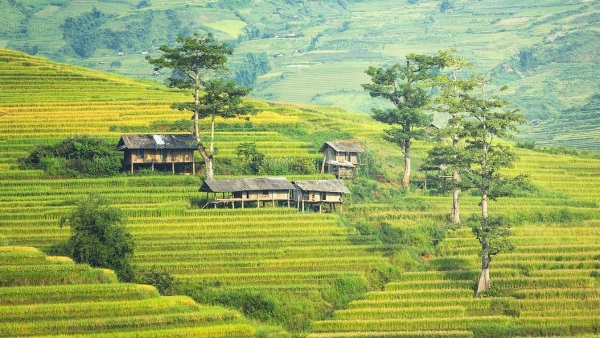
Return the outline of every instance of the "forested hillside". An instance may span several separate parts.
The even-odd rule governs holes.
[[[367,149],[359,178],[344,182],[352,190],[341,213],[298,212],[288,207],[201,209],[200,177],[153,172],[125,173],[110,177],[69,178],[20,167],[20,161],[37,145],[52,144],[80,133],[98,137],[116,145],[121,133],[162,133],[187,115],[169,108],[169,104],[187,99],[185,94],[157,84],[55,63],[9,50],[0,50],[0,271],[0,332],[7,336],[98,335],[99,331],[108,336],[171,336],[177,333],[193,336],[324,337],[507,337],[530,336],[589,337],[600,333],[599,313],[600,201],[600,160],[516,149],[519,159],[506,175],[528,174],[527,184],[514,187],[513,195],[490,203],[490,213],[503,216],[512,223],[514,251],[500,253],[491,264],[492,289],[479,299],[473,297],[480,266],[479,243],[468,226],[448,225],[451,197],[435,193],[437,173],[429,173],[429,190],[424,190],[425,171],[414,174],[411,193],[398,188],[403,157],[399,148],[383,140],[384,125],[363,114],[349,113],[333,108],[252,101],[259,114],[243,119],[217,120],[215,177],[250,175],[247,162],[236,151],[240,144],[251,142],[270,159],[260,175],[284,175],[290,180],[332,177],[317,173],[322,155],[317,152],[324,141],[332,139],[354,139]],[[167,272],[179,281],[174,292],[192,297],[159,297],[154,288],[115,283],[113,273],[74,264],[63,258],[49,258],[34,248],[52,253],[69,235],[69,227],[59,227],[59,220],[70,213],[79,201],[92,194],[101,195],[127,216],[127,226],[136,244],[132,263],[136,272],[154,268]],[[479,213],[477,190],[463,192],[462,212],[465,217]],[[432,143],[420,141],[413,144],[414,166],[421,166]]]
[[[548,0],[532,2],[508,1],[409,0],[397,1],[370,0],[310,1],[251,1],[237,0],[195,1],[123,0],[92,2],[72,0],[0,1],[3,24],[0,28],[0,47],[7,47],[98,70],[162,81],[167,74],[155,73],[144,57],[155,53],[157,46],[173,43],[176,36],[202,32],[214,34],[218,40],[228,42],[236,51],[228,65],[239,84],[253,87],[252,97],[277,101],[341,107],[349,111],[366,113],[382,102],[373,102],[359,85],[369,81],[364,71],[369,67],[401,62],[408,53],[434,54],[439,50],[454,48],[474,63],[477,72],[492,75],[496,85],[509,85],[511,102],[523,111],[530,124],[521,137],[525,140],[533,140],[542,146],[563,146],[595,151],[599,150],[596,96],[599,92],[598,49],[600,34],[597,29],[600,7],[597,1],[569,1]],[[444,117],[438,117],[437,123],[445,122]]]

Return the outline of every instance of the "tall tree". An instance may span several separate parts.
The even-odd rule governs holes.
[[[402,184],[405,189],[410,190],[411,158],[411,140],[419,140],[425,137],[424,127],[431,123],[432,118],[424,111],[431,100],[426,88],[431,85],[435,72],[443,66],[443,60],[438,56],[430,56],[410,54],[406,58],[406,65],[396,64],[386,68],[380,68],[370,67],[366,72],[371,78],[372,83],[362,85],[364,89],[368,91],[371,97],[385,99],[391,102],[394,108],[384,109],[372,109],[373,118],[381,122],[392,125],[391,129],[385,131],[384,139],[401,147],[404,155],[404,171]]]
[[[203,36],[195,33],[192,37],[179,36],[176,41],[181,45],[173,48],[164,45],[159,48],[163,53],[159,58],[146,57],[149,63],[155,66],[156,71],[162,68],[169,68],[173,70],[172,74],[167,80],[167,85],[171,87],[184,88],[192,88],[194,101],[192,104],[173,104],[171,108],[185,110],[193,111],[194,129],[194,135],[198,144],[198,149],[205,162],[206,178],[213,178],[213,170],[212,151],[207,151],[200,137],[199,121],[201,112],[206,111],[205,104],[201,102],[202,89],[206,83],[205,79],[216,71],[225,69],[224,65],[228,57],[234,52],[224,44],[218,44],[211,35]],[[214,122],[212,130],[214,135]],[[213,149],[212,142],[210,148]]]
[[[436,83],[439,90],[438,94],[434,99],[434,109],[438,112],[448,114],[450,118],[446,126],[440,129],[436,135],[443,141],[428,151],[427,166],[441,168],[452,173],[452,180],[443,185],[443,190],[452,192],[452,200],[451,221],[456,224],[460,224],[460,195],[465,183],[460,178],[461,155],[461,135],[464,135],[462,123],[466,113],[463,101],[463,94],[473,89],[476,85],[476,78],[472,76],[465,78],[459,78],[458,73],[463,70],[471,67],[467,60],[457,56],[455,50],[441,51],[440,56],[444,61],[444,72],[436,77]],[[443,143],[449,139],[450,143]]]
[[[249,93],[250,89],[243,87],[237,87],[234,81],[226,81],[222,79],[213,79],[202,82],[204,90],[198,102],[178,104],[174,104],[173,107],[182,110],[192,111],[199,119],[210,118],[210,138],[208,150],[204,147],[199,134],[197,136],[199,151],[205,162],[205,171],[207,180],[214,177],[213,161],[214,157],[214,145],[215,123],[216,117],[227,119],[237,117],[242,115],[255,114],[255,110],[251,105],[243,103],[243,97]]]
[[[100,267],[114,269],[120,281],[130,282],[134,280],[133,272],[128,259],[133,256],[134,248],[133,238],[125,228],[125,217],[120,209],[109,206],[107,201],[99,196],[92,195],[81,201],[71,214],[60,219],[60,226],[70,226],[71,234],[67,244],[70,255],[77,263],[86,263],[94,267]]]
[[[517,109],[508,109],[509,102],[501,99],[496,94],[488,96],[486,92],[486,79],[481,79],[479,86],[480,92],[469,91],[462,94],[463,108],[466,112],[466,117],[462,123],[466,143],[462,157],[462,178],[478,189],[481,195],[480,201],[481,215],[473,218],[473,231],[481,245],[481,273],[476,294],[479,295],[482,291],[490,289],[490,264],[493,257],[499,253],[514,248],[507,237],[511,234],[508,223],[503,218],[489,216],[488,201],[512,193],[505,188],[515,180],[502,175],[499,171],[503,168],[511,167],[516,157],[509,147],[493,142],[498,138],[510,138],[517,130],[516,123],[523,123],[524,119]],[[507,89],[503,86],[501,90]]]

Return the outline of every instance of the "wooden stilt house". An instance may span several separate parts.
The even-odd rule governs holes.
[[[359,154],[365,151],[357,142],[341,141],[329,141],[324,143],[320,150],[324,155],[321,169],[321,173],[333,173],[338,179],[347,178],[352,178],[358,171],[360,164]]]
[[[169,170],[173,173],[180,172],[190,172],[195,175],[195,167],[194,152],[197,148],[197,143],[194,137],[189,134],[168,134],[164,135],[142,134],[130,134],[126,135],[122,135],[117,145],[117,149],[124,152],[123,168],[133,173],[135,169]]]
[[[247,178],[225,179],[218,180],[214,179],[204,181],[199,191],[207,193],[207,198],[209,201],[205,206],[212,204],[216,207],[219,204],[230,204],[234,208],[237,202],[243,208],[248,202],[256,202],[258,207],[269,202],[274,206],[280,202],[286,203],[289,208],[291,201],[291,194],[295,187],[284,177],[268,177],[266,178]],[[212,193],[212,199],[209,197]]]
[[[342,206],[344,194],[350,194],[350,190],[344,185],[343,181],[337,179],[335,180],[318,180],[296,181],[292,182],[295,188],[293,196],[299,210],[303,212],[308,208],[312,208],[322,213],[324,204],[328,206],[330,211],[336,211],[336,205]]]

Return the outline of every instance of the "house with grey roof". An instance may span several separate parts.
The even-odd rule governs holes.
[[[304,212],[307,208],[311,208],[322,213],[324,204],[329,206],[329,211],[336,211],[336,204],[341,206],[344,201],[342,196],[345,194],[350,194],[350,190],[345,186],[342,180],[337,179],[333,180],[311,180],[293,181],[294,189],[293,198],[299,210]]]
[[[364,152],[364,150],[357,142],[336,140],[325,142],[319,151],[324,154],[323,161],[321,169],[321,173],[333,173],[338,179],[347,178],[352,178],[358,171],[360,164],[360,159],[359,154]]]
[[[127,134],[122,135],[117,145],[117,150],[124,152],[123,166],[124,170],[128,170],[132,173],[136,170],[145,169],[170,171],[174,173],[178,172],[195,174],[196,171],[195,166],[194,152],[197,148],[197,143],[192,134]]]
[[[236,204],[240,205],[243,209],[246,203],[256,202],[257,207],[264,206],[269,202],[274,206],[281,202],[285,203],[289,208],[291,201],[291,194],[295,187],[284,177],[262,177],[260,178],[245,178],[223,179],[209,179],[205,180],[199,190],[201,192],[206,192],[208,202],[205,206],[213,204],[216,208],[218,204],[231,205],[234,209]]]

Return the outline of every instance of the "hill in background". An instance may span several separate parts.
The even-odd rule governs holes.
[[[17,161],[36,145],[52,143],[83,132],[116,143],[122,132],[157,132],[159,127],[182,119],[182,113],[168,108],[171,102],[186,99],[184,94],[153,83],[56,63],[12,51],[0,50],[0,214],[0,293],[0,332],[18,335],[84,334],[85,328],[118,328],[120,337],[137,336],[140,323],[131,312],[175,312],[171,315],[139,315],[160,334],[171,336],[175,326],[207,325],[181,332],[209,332],[214,324],[256,336],[363,337],[432,337],[567,336],[589,337],[600,332],[600,264],[600,209],[600,160],[517,149],[519,159],[507,174],[529,174],[529,185],[515,190],[516,196],[490,203],[490,212],[512,220],[516,251],[502,253],[493,260],[491,273],[494,289],[486,298],[472,298],[480,266],[478,242],[468,227],[445,227],[451,198],[418,189],[425,177],[422,171],[414,176],[415,191],[406,194],[395,187],[403,160],[399,149],[382,140],[383,125],[362,114],[348,113],[333,108],[252,101],[260,112],[248,120],[217,121],[216,177],[239,174],[241,160],[234,151],[241,143],[252,142],[279,164],[319,160],[322,141],[334,138],[355,138],[367,150],[361,179],[345,181],[352,191],[342,213],[300,213],[286,207],[201,209],[193,202],[201,197],[198,188],[202,180],[195,176],[148,173],[102,178],[71,178],[49,177],[39,170],[19,170]],[[67,263],[49,264],[43,253],[29,248],[23,256],[7,245],[48,250],[68,237],[70,229],[58,227],[59,218],[68,214],[80,199],[91,193],[101,194],[128,216],[128,228],[137,244],[133,264],[142,268],[155,267],[166,270],[191,287],[180,289],[202,306],[184,297],[172,307],[150,287],[154,297],[140,307],[128,297],[105,304],[111,312],[102,310],[102,304],[70,305],[70,297],[86,296],[93,290],[102,293],[102,285],[75,287],[19,287],[14,282],[31,283],[35,276],[75,281],[84,276],[89,267]],[[478,197],[464,192],[460,205],[464,218],[479,212]],[[414,166],[420,165],[430,144],[415,142],[413,149]],[[287,176],[289,180],[324,178],[313,169]],[[36,297],[53,305],[7,305],[2,301],[31,302]],[[66,310],[75,311],[75,328],[62,319]],[[132,286],[112,283],[106,288],[128,293]],[[204,305],[219,304],[237,309],[252,321],[241,318],[237,312]],[[54,321],[39,324],[49,310]],[[111,313],[121,307],[122,317],[103,316]],[[42,291],[55,291],[48,299]],[[209,311],[207,324],[202,309]],[[278,166],[289,173],[296,169]]]
[[[239,0],[195,1],[121,0],[94,3],[77,1],[46,0],[26,1],[0,2],[0,12],[5,23],[0,30],[0,47],[7,47],[94,69],[161,81],[166,75],[155,74],[144,58],[162,44],[173,44],[177,34],[189,35],[196,32],[210,32],[219,40],[229,42],[236,50],[229,64],[234,77],[242,84],[254,86],[252,95],[257,98],[284,102],[336,106],[355,112],[369,112],[372,106],[384,104],[372,101],[359,85],[370,81],[364,72],[371,65],[377,66],[400,62],[407,53],[433,54],[442,49],[455,48],[475,65],[477,71],[493,76],[497,85],[509,85],[511,102],[522,110],[531,123],[520,138],[535,141],[540,145],[572,147],[595,151],[599,149],[598,107],[594,98],[599,92],[599,57],[600,33],[597,29],[600,13],[600,4],[595,1],[571,1],[547,0],[532,2],[483,0],[479,1],[416,0],[406,1],[367,0],[363,1],[245,1]],[[438,122],[444,122],[444,117],[437,117]]]

